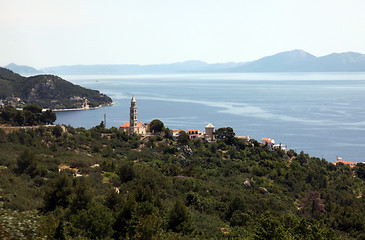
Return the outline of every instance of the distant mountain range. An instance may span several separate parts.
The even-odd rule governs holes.
[[[138,64],[110,65],[79,65],[61,66],[47,67],[39,70],[45,72],[61,75],[102,75],[135,74],[157,74],[180,73],[234,72],[365,72],[365,54],[355,53],[356,52],[334,53],[320,57],[315,56],[302,50],[294,50],[292,51],[282,52],[274,55],[265,57],[251,62],[234,62],[210,64],[200,61],[188,61],[169,64],[137,65]],[[22,66],[11,64],[6,67],[20,74],[28,73],[32,69],[39,71],[33,68]]]
[[[17,65],[13,63],[11,63],[4,67],[14,72],[24,76],[27,76],[40,74],[44,74],[46,72],[40,71],[32,67],[20,65]]]
[[[43,108],[60,109],[82,109],[95,108],[105,105],[112,104],[112,99],[96,90],[91,90],[71,83],[57,76],[51,75],[40,75],[29,77],[24,77],[5,68],[0,68],[0,100],[11,101],[15,99],[23,105],[28,104],[36,104]]]
[[[294,51],[283,52],[270,56],[232,68],[226,69],[229,72],[348,72],[365,71],[365,54],[355,53],[356,52],[337,53],[333,53],[329,55],[318,57],[301,50],[292,50]]]

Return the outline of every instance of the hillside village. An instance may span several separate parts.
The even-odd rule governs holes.
[[[123,124],[118,127],[122,132],[139,134],[143,136],[150,136],[154,134],[151,132],[149,123],[143,123],[142,121],[138,122],[138,117],[136,101],[134,95],[131,100],[130,115],[130,121]],[[182,131],[188,134],[190,140],[199,139],[206,140],[204,141],[210,142],[215,141],[215,128],[210,122],[205,128],[205,132],[198,129],[187,129],[187,131],[182,129],[169,129],[172,135],[175,139],[179,136]],[[266,138],[262,138],[262,144],[267,146],[270,150],[274,150],[275,148],[279,148],[283,150],[287,149],[285,145],[275,145],[274,139]],[[251,140],[249,136],[236,136],[237,138],[245,140],[247,143]]]
[[[131,100],[130,114],[130,118],[129,122],[126,122],[119,126],[119,130],[123,132],[130,133],[135,133],[145,137],[152,136],[156,135],[156,133],[152,133],[150,129],[150,123],[143,123],[142,121],[138,122],[138,116],[136,100],[134,95]],[[186,129],[188,130],[178,129],[174,128],[169,130],[173,138],[176,140],[182,131],[188,135],[190,140],[201,139],[206,141],[211,142],[215,141],[215,127],[210,122],[205,128],[205,132],[198,129]],[[269,151],[273,151],[276,149],[280,149],[284,151],[288,151],[287,145],[280,143],[281,144],[276,144],[274,139],[270,138],[262,138],[261,143],[262,145],[267,147]],[[18,107],[22,108],[26,104],[18,97],[12,97],[11,99],[5,100],[0,100],[0,109],[7,106]],[[11,132],[20,129],[35,129],[37,126],[15,126],[1,125],[0,123],[0,127],[4,129],[7,132]],[[332,163],[335,165],[340,163],[354,167],[357,162],[345,161],[341,157],[337,157],[336,161]],[[235,136],[236,138],[244,140],[247,144],[251,140],[250,136]],[[66,130],[65,126],[61,127]]]
[[[119,126],[119,128],[122,132],[139,134],[143,136],[151,136],[155,135],[151,132],[149,123],[138,122],[138,116],[136,100],[134,96],[132,96],[130,110],[130,121],[126,122]],[[188,134],[190,140],[201,139],[206,141],[211,142],[215,141],[215,128],[210,122],[205,128],[205,132],[198,129],[187,129],[187,131],[182,129],[169,129],[174,139],[177,139],[182,131]],[[262,138],[261,144],[269,149],[269,151],[273,151],[276,149],[280,149],[286,152],[288,151],[287,145],[280,143],[275,145],[275,140],[271,138]],[[343,159],[339,157],[332,163],[335,165],[341,163],[353,167],[357,164],[354,162],[341,160]],[[247,144],[251,140],[250,136],[235,136],[236,138],[244,140]]]
[[[24,107],[26,103],[19,97],[9,97],[5,99],[0,99],[0,108],[8,106],[12,106],[16,108],[20,108]]]

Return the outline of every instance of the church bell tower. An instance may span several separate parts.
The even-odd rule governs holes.
[[[138,133],[137,120],[137,110],[135,97],[133,96],[131,100],[130,115],[130,133]]]

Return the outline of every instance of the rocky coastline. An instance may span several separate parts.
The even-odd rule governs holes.
[[[111,106],[115,104],[114,102],[110,102],[112,103],[102,104],[96,107],[89,107],[89,106],[77,108],[71,108],[57,109],[53,109],[51,110],[55,112],[68,111],[73,111],[90,110],[96,109],[106,106]]]

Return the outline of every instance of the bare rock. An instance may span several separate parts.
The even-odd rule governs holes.
[[[263,187],[259,187],[259,190],[261,194],[266,194],[270,192],[265,188]]]
[[[251,182],[249,178],[245,178],[247,179],[243,182],[243,186],[244,185],[246,189],[252,189]]]

